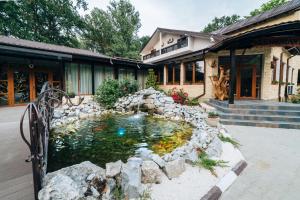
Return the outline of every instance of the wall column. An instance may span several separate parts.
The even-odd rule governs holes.
[[[184,85],[184,74],[185,76],[184,72],[184,67],[185,69],[184,64],[185,63],[181,62],[180,67],[180,84],[181,86]]]
[[[230,74],[229,91],[229,96],[228,103],[230,104],[234,104],[234,91],[235,87],[234,89],[236,82],[236,54],[235,49],[230,49]]]

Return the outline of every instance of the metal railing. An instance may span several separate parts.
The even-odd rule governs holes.
[[[188,38],[184,39],[178,42],[177,43],[170,46],[166,47],[162,49],[161,50],[161,54],[165,54],[176,50],[182,48],[187,47],[188,45],[188,39],[186,39]]]
[[[41,92],[36,101],[28,104],[21,118],[20,123],[20,130],[21,136],[24,141],[28,147],[30,151],[30,155],[26,161],[27,162],[32,162],[32,168],[34,189],[34,193],[35,199],[38,199],[38,192],[41,190],[42,186],[43,179],[47,172],[48,145],[50,130],[50,125],[53,115],[54,109],[62,105],[64,96],[66,99],[66,103],[70,105],[74,105],[71,101],[68,95],[62,90],[53,88],[47,81],[43,86]],[[29,140],[26,138],[24,130],[24,123],[27,119],[29,123],[28,131],[29,129]],[[77,105],[79,105],[83,101],[82,97]],[[28,119],[25,118],[27,115]]]
[[[146,60],[160,55],[160,51],[158,50],[156,51],[151,53],[144,56],[143,55],[143,60]]]

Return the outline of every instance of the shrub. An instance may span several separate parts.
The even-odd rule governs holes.
[[[183,89],[179,89],[179,91],[176,87],[174,88],[170,90],[169,89],[168,95],[172,97],[175,103],[180,103],[178,104],[186,105],[188,102],[188,93],[184,92],[184,90]]]
[[[213,175],[217,177],[217,175],[215,171],[215,167],[229,167],[226,164],[229,162],[222,160],[213,160],[209,158],[207,154],[203,151],[200,151],[199,158],[194,164],[194,165],[205,168],[206,169],[210,171]]]
[[[157,76],[156,76],[154,71],[153,69],[149,69],[148,72],[148,74],[146,80],[146,88],[150,88],[151,87],[155,89],[156,90],[160,89],[159,88],[157,81]]]
[[[121,81],[120,80],[119,87],[121,97],[126,96],[130,94],[134,93],[138,91],[138,85],[137,81],[133,80],[126,79]]]
[[[217,112],[209,112],[208,115],[209,118],[217,118],[219,116]]]
[[[126,96],[137,91],[138,90],[138,86],[137,81],[133,80],[126,80],[126,79],[121,81],[109,79],[107,79],[100,85],[96,92],[95,97],[96,101],[106,108],[112,108],[116,102],[120,97]]]
[[[98,88],[96,92],[95,97],[96,101],[107,108],[112,108],[117,100],[121,95],[120,94],[120,89],[118,80],[117,80],[107,79],[109,80],[105,80]]]
[[[300,88],[297,89],[297,94],[295,95],[291,95],[290,100],[291,102],[296,104],[300,104]]]

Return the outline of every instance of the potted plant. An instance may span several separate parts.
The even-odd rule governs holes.
[[[207,124],[213,127],[217,127],[217,126],[219,122],[219,116],[217,112],[210,112],[209,111],[208,116],[206,119]]]

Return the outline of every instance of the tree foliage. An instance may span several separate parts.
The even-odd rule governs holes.
[[[229,16],[225,16],[219,17],[221,18],[216,17],[203,29],[203,32],[209,33],[215,31],[224,27],[232,24],[240,20],[241,19],[239,15],[233,14],[235,15]]]
[[[221,18],[215,17],[203,30],[203,32],[205,32],[209,33],[217,30],[232,24],[237,22],[238,21],[244,19],[239,16],[240,15],[235,14],[230,16],[225,16],[219,17]],[[266,3],[262,4],[261,7],[250,12],[250,16],[245,16],[244,18],[252,17],[277,7],[289,1],[290,0],[271,0]]]
[[[135,10],[134,6],[127,0],[121,0],[119,1],[113,0],[108,7],[107,11],[102,10],[95,8],[90,14],[85,16],[85,20],[87,25],[87,30],[83,36],[85,43],[88,48],[96,50],[107,55],[124,57],[137,59],[139,56],[139,51],[145,41],[145,37],[142,37],[141,40],[138,38],[137,33],[141,26],[139,12]]]
[[[85,25],[78,11],[80,9],[88,9],[85,0],[17,0],[15,1],[5,1],[0,2],[0,34],[5,35],[11,35],[19,38],[31,40],[75,47],[79,47],[79,43],[77,36]]]
[[[271,0],[266,3],[262,4],[261,7],[250,12],[250,17],[255,16],[272,9],[284,4],[289,1],[287,0]]]

